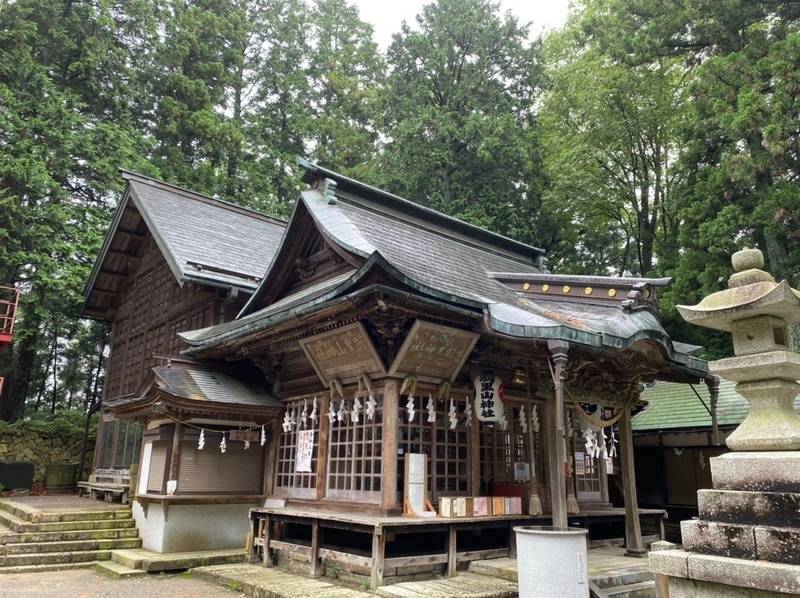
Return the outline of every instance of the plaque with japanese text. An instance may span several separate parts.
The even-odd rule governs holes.
[[[419,320],[416,320],[401,347],[390,369],[390,375],[413,376],[438,382],[454,380],[474,347],[479,335],[475,333]]]
[[[385,374],[385,369],[363,325],[359,322],[298,341],[323,384],[327,386],[334,378],[343,381],[352,381],[362,374],[373,376]]]

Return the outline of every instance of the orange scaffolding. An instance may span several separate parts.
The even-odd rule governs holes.
[[[19,291],[16,287],[0,286],[0,350],[11,343],[14,329],[15,317],[20,295]]]

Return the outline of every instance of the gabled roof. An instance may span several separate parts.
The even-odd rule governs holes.
[[[217,199],[212,198],[160,181],[134,173],[123,171],[127,186],[117,209],[86,288],[84,314],[103,318],[103,313],[93,295],[102,293],[113,294],[117,290],[113,284],[97,286],[98,279],[114,277],[123,278],[128,272],[129,258],[135,257],[140,245],[135,240],[142,239],[149,230],[180,285],[190,282],[212,286],[233,287],[249,293],[256,288],[273,257],[286,225],[284,221]]]
[[[290,319],[367,292],[360,283],[372,268],[379,268],[401,288],[411,288],[427,299],[483,316],[487,332],[522,338],[560,339],[597,348],[623,349],[643,340],[660,345],[670,368],[701,379],[707,370],[704,362],[676,348],[659,322],[653,288],[668,285],[670,279],[625,279],[610,277],[569,277],[539,273],[541,251],[437,213],[306,162],[312,188],[302,193],[281,245],[266,276],[237,320],[202,330],[180,333],[196,354],[222,346]],[[360,260],[352,270],[285,298],[276,293],[282,283],[281,268],[292,260],[291,248],[301,230],[300,222],[311,223],[328,242]],[[582,286],[571,290],[566,282]]]
[[[223,411],[229,406],[236,408],[251,408],[279,410],[282,405],[272,395],[260,380],[251,375],[235,375],[211,366],[178,363],[174,365],[152,367],[137,393],[105,403],[105,407],[113,412],[122,413],[149,405],[161,399],[155,393],[161,393],[172,406],[197,409],[217,409]]]
[[[706,407],[710,407],[710,398],[708,388],[704,383],[693,386],[702,399],[702,403],[689,385],[667,382],[658,382],[645,389],[639,397],[648,405],[632,419],[632,431],[640,433],[664,431],[684,431],[706,429],[711,430],[711,416]],[[717,409],[718,425],[722,427],[731,427],[740,424],[748,413],[748,404],[745,398],[735,391],[736,383],[722,379],[720,382]],[[800,413],[800,397],[795,402],[795,409]]]
[[[304,180],[318,182],[330,181],[329,191],[322,185],[302,193],[297,209],[307,210],[322,233],[332,243],[344,250],[365,260],[376,252],[405,274],[452,294],[474,299],[496,290],[498,286],[486,276],[487,272],[512,269],[523,272],[537,273],[544,251],[443,214],[301,159],[299,164],[307,170]],[[269,286],[275,283],[268,272],[263,281],[242,311],[243,316],[258,307]]]

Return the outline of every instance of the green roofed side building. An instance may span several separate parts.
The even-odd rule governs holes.
[[[635,451],[636,476],[639,501],[642,507],[665,508],[669,516],[666,529],[668,539],[680,541],[679,522],[697,515],[697,489],[712,488],[709,459],[729,451],[724,440],[747,415],[748,405],[744,397],[735,391],[736,382],[720,379],[715,409],[718,429],[716,439],[712,427],[712,403],[709,388],[704,384],[691,385],[668,382],[657,382],[642,391],[641,400],[647,404],[632,420]],[[794,408],[800,412],[800,401],[796,401]]]

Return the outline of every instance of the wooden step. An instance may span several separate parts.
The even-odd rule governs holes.
[[[6,555],[19,554],[29,554],[59,552],[68,552],[102,550],[123,549],[139,548],[143,542],[139,537],[133,538],[116,539],[63,541],[49,542],[38,542],[7,544],[0,547],[0,555],[4,550]]]

